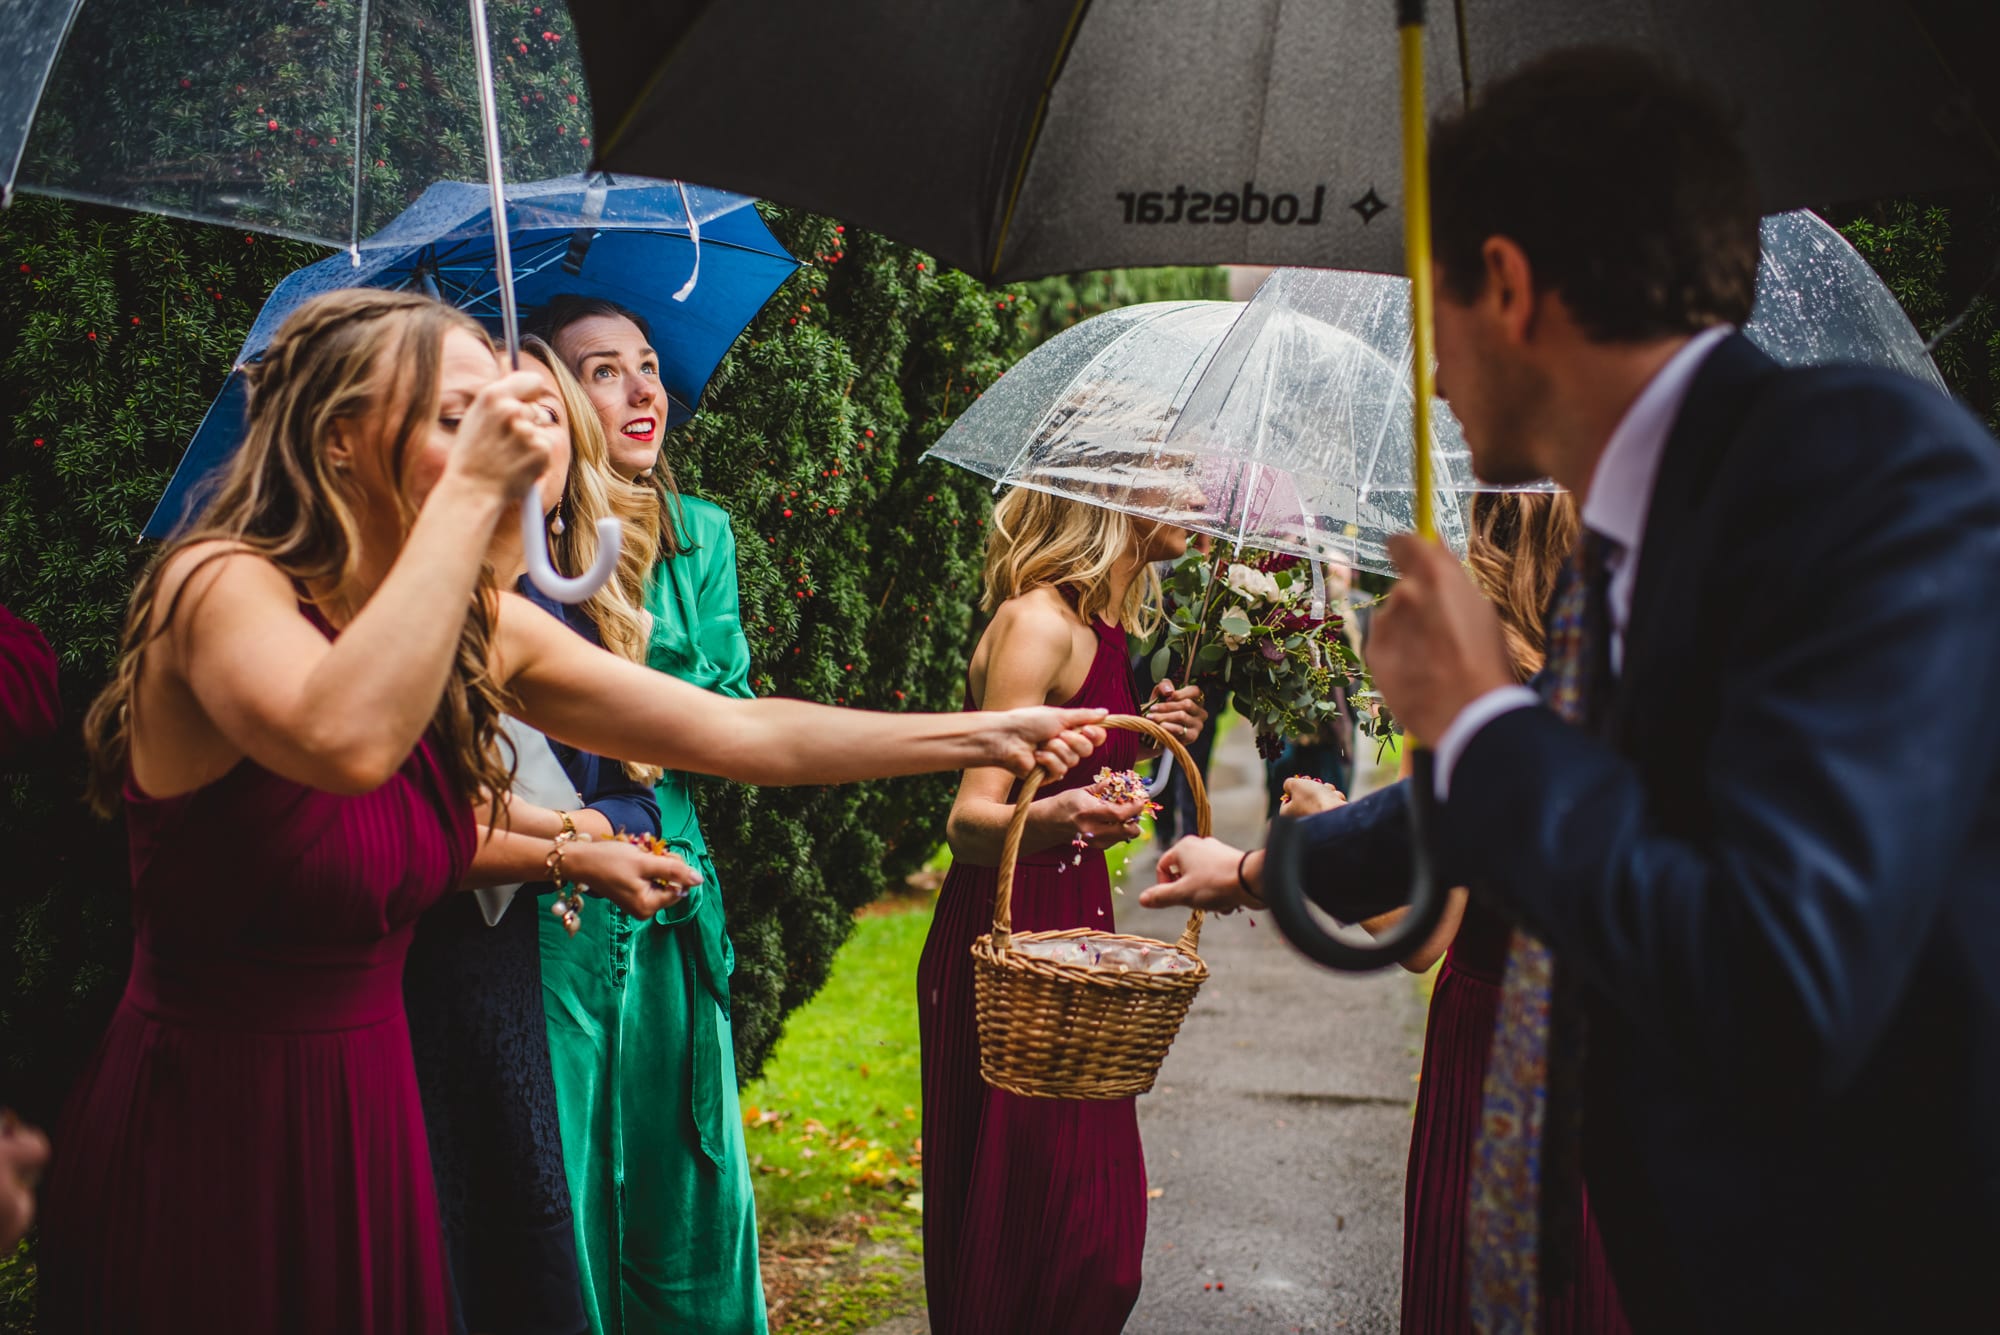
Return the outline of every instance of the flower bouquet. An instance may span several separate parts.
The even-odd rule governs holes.
[[[1236,707],[1255,727],[1260,754],[1274,758],[1291,738],[1313,734],[1337,712],[1344,692],[1361,733],[1384,742],[1395,730],[1357,652],[1344,636],[1344,618],[1313,597],[1311,570],[1300,557],[1243,552],[1219,543],[1209,555],[1190,550],[1163,579],[1166,619],[1151,644],[1149,667],[1154,682],[1178,671],[1186,680],[1220,682],[1232,691]]]

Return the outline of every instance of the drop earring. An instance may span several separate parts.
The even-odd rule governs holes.
[[[566,528],[562,515],[560,502],[552,513],[549,523],[549,529],[552,535],[561,536]]]

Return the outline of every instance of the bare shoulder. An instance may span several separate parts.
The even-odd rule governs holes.
[[[1047,586],[1027,591],[1001,604],[983,635],[980,648],[990,654],[1005,650],[1010,655],[1023,652],[1040,656],[1055,655],[1058,661],[1067,657],[1074,626],[1080,624],[1057,592]]]
[[[1061,688],[1069,674],[1080,623],[1056,590],[1038,587],[1001,604],[975,652],[971,673],[976,697],[986,709],[1026,703],[1045,703],[1048,696],[1062,697]],[[993,698],[997,686],[1000,700]]]
[[[269,559],[236,541],[219,539],[194,543],[168,557],[159,574],[149,628],[157,633],[179,608],[189,608],[189,615],[215,592],[255,599],[260,603],[294,598],[292,582]]]

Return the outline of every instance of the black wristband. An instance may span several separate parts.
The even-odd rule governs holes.
[[[1239,891],[1253,907],[1262,908],[1264,904],[1260,897],[1252,890],[1247,881],[1246,870],[1248,857],[1256,850],[1246,850],[1240,857],[1237,872]]]

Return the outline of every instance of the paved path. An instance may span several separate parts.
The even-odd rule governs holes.
[[[1415,979],[1400,971],[1360,978],[1331,974],[1297,956],[1262,915],[1208,921],[1201,949],[1212,970],[1151,1094],[1138,1102],[1151,1186],[1158,1194],[1151,1202],[1143,1291],[1127,1330],[1133,1335],[1343,1331],[1381,1335],[1397,1327],[1403,1175],[1424,1014]],[[1262,770],[1248,727],[1239,723],[1219,744],[1212,766],[1216,834],[1240,845],[1260,841],[1263,822]],[[1136,890],[1151,882],[1152,854],[1134,854],[1118,904],[1121,929],[1168,939],[1178,937],[1183,917],[1138,909]],[[879,1326],[871,1335],[926,1335],[921,1316]]]
[[[1415,979],[1399,970],[1361,978],[1331,973],[1303,960],[1261,915],[1240,914],[1206,923],[1201,949],[1212,970],[1152,1094],[1138,1103],[1151,1184],[1161,1194],[1152,1201],[1142,1296],[1127,1329],[1134,1335],[1165,1335],[1342,1330],[1373,1335],[1396,1330],[1400,1287],[1402,1190],[1423,1013]],[[1264,809],[1262,770],[1248,726],[1238,724],[1220,741],[1211,767],[1216,834],[1240,845],[1261,841]],[[1122,929],[1166,938],[1178,934],[1180,916],[1139,910],[1131,896],[1150,880],[1151,857],[1130,867],[1120,917]]]

